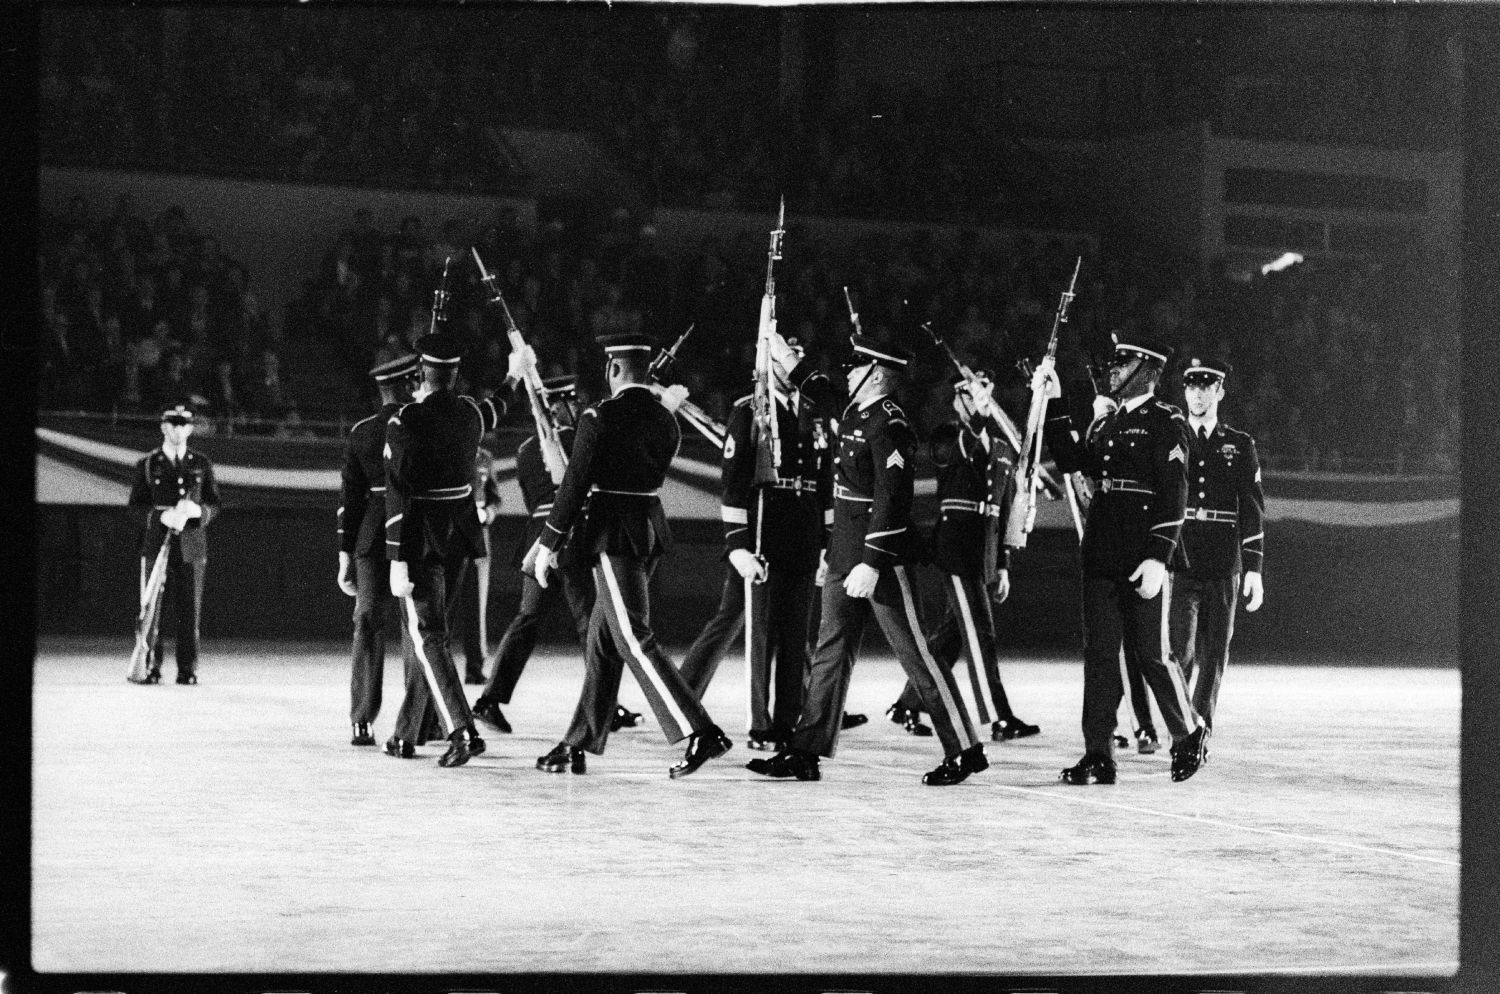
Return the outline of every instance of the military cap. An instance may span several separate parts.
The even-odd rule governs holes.
[[[178,425],[187,425],[193,423],[194,415],[192,410],[184,404],[179,403],[162,411],[160,421]]]
[[[1223,381],[1232,370],[1232,365],[1223,359],[1191,357],[1183,373],[1184,384],[1210,386]]]
[[[898,345],[882,343],[866,335],[854,334],[851,338],[854,354],[853,362],[858,365],[871,362],[893,369],[904,369],[913,357],[913,352]]]
[[[1174,349],[1148,336],[1137,334],[1117,333],[1113,334],[1115,353],[1123,352],[1164,364],[1171,358]]]
[[[656,347],[649,337],[641,333],[618,333],[597,337],[597,342],[611,358],[649,357]]]
[[[369,374],[378,384],[407,377],[415,373],[419,366],[419,357],[415,354],[409,354],[377,365],[369,370]]]
[[[548,398],[560,396],[569,396],[576,395],[577,390],[576,377],[570,374],[556,376],[543,380],[542,384],[544,392]]]
[[[423,364],[441,367],[456,366],[461,362],[465,343],[453,336],[441,333],[430,333],[417,340],[415,348]]]

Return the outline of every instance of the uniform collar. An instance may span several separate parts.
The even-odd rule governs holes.
[[[634,389],[641,389],[650,391],[649,385],[642,383],[627,383],[618,388],[615,392],[613,396],[622,396],[627,390]]]
[[[184,444],[180,449],[176,449],[164,443],[161,447],[161,451],[168,459],[179,463],[184,460],[187,453],[187,448]]]
[[[889,398],[890,393],[883,393],[875,396],[858,405],[858,410],[862,411],[867,409],[878,402]]]
[[[1191,430],[1194,435],[1198,434],[1200,428],[1205,429],[1204,434],[1211,437],[1217,429],[1217,417],[1211,420],[1205,419],[1197,419],[1189,414],[1188,421]]]
[[[1154,397],[1154,391],[1150,391],[1132,398],[1122,404],[1122,410],[1126,412],[1132,412]]]

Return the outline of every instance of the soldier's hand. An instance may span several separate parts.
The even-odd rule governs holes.
[[[849,596],[864,599],[872,596],[878,583],[879,573],[875,568],[861,562],[855,566],[846,577],[844,581],[844,589]]]
[[[1060,381],[1055,368],[1045,365],[1039,365],[1033,372],[1031,382],[1031,389],[1033,393],[1040,390],[1047,399],[1058,399],[1062,393]]]
[[[1261,574],[1256,571],[1250,571],[1245,574],[1242,585],[1242,592],[1248,599],[1245,610],[1251,612],[1257,611],[1263,601],[1263,587]]]
[[[819,587],[823,587],[827,581],[828,568],[826,548],[820,552],[819,564],[815,573],[815,586]]]
[[[1162,561],[1155,559],[1145,559],[1129,577],[1130,581],[1140,581],[1136,586],[1136,592],[1144,599],[1149,600],[1157,596],[1161,591],[1165,580],[1166,566]]]
[[[517,381],[525,378],[536,369],[536,355],[534,349],[528,344],[524,344],[517,348],[513,348],[509,354],[508,361],[507,376],[508,380]]]
[[[653,385],[653,389],[657,394],[659,400],[668,411],[675,414],[680,407],[689,397],[689,391],[687,387],[679,384],[666,387]]]
[[[1105,394],[1097,394],[1093,400],[1093,419],[1096,420],[1107,415],[1117,409],[1119,404]]]
[[[750,551],[743,549],[735,549],[729,552],[729,562],[743,578],[758,583],[764,581],[766,576],[766,565]]]
[[[202,508],[198,503],[190,499],[184,497],[177,502],[176,509],[181,513],[184,520],[195,518],[200,518],[202,515]]]
[[[772,330],[767,337],[773,361],[785,371],[789,371],[801,361],[801,356],[797,351],[779,332]]]
[[[983,416],[992,416],[994,405],[992,392],[993,388],[987,377],[981,375],[965,382],[964,387],[977,413]]]
[[[414,590],[414,583],[410,580],[408,564],[404,561],[396,560],[389,563],[389,584],[391,592],[396,598],[406,598],[411,596]]]
[[[528,551],[522,563],[523,572],[531,573],[535,578],[540,586],[544,588],[548,586],[548,571],[556,566],[556,555],[537,540]]]
[[[186,519],[179,508],[174,507],[162,512],[160,520],[163,525],[174,532],[182,530],[185,524]]]
[[[1007,599],[1010,592],[1010,579],[1008,569],[1000,569],[998,573],[997,581],[991,590],[991,598],[993,603],[997,605],[1003,604]]]
[[[347,595],[353,597],[357,596],[357,589],[352,573],[352,557],[348,552],[339,551],[338,556],[339,565],[337,579],[338,587]]]

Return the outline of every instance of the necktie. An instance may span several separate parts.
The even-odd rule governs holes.
[[[1200,425],[1198,428],[1198,438],[1201,443],[1206,443],[1207,437],[1206,427]]]

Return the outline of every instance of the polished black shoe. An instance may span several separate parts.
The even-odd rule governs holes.
[[[1113,743],[1115,748],[1120,749],[1124,749],[1130,747],[1130,741],[1126,736],[1118,734],[1113,734]]]
[[[1038,726],[1030,724],[1015,716],[994,722],[992,726],[992,741],[1005,741],[1033,736],[1039,734],[1040,730]]]
[[[574,774],[584,774],[586,770],[585,752],[580,748],[570,746],[565,743],[560,743],[548,753],[538,758],[536,762],[537,769],[551,773],[570,772]]]
[[[701,731],[693,734],[690,738],[682,760],[669,769],[669,777],[673,779],[681,778],[692,774],[708,761],[724,754],[732,747],[732,741],[715,725],[710,725]]]
[[[176,676],[175,683],[181,685],[196,685],[198,681],[195,673],[189,672],[179,672]],[[160,677],[158,673],[156,679],[158,682]]]
[[[754,751],[775,753],[780,751],[785,747],[781,741],[771,737],[771,733],[751,733],[746,747]]]
[[[474,756],[484,751],[483,739],[477,739],[478,749],[474,748],[477,737],[471,737],[466,729],[459,728],[448,737],[449,747],[438,759],[438,765],[442,767],[456,767],[464,765]]]
[[[610,732],[617,731],[622,728],[631,728],[638,727],[641,723],[641,714],[629,710],[617,705],[610,722]]]
[[[918,737],[929,737],[933,735],[933,730],[919,720],[920,712],[893,705],[886,713],[892,722],[902,726],[907,733]]]
[[[1206,726],[1200,726],[1181,741],[1173,746],[1171,752],[1172,757],[1171,778],[1174,782],[1185,781],[1194,775],[1205,760],[1207,752],[1207,742],[1209,731]]]
[[[922,777],[922,784],[934,786],[945,786],[954,785],[963,781],[971,774],[981,772],[990,766],[982,744],[977,744],[948,759]]]
[[[464,683],[472,685],[481,685],[487,682],[482,670],[478,670],[468,669],[465,674]]]
[[[1098,784],[1112,784],[1116,782],[1116,768],[1113,760],[1106,756],[1096,753],[1086,753],[1076,766],[1064,769],[1061,773],[1062,782],[1075,785]]]
[[[819,781],[821,776],[818,756],[793,749],[787,749],[770,758],[755,758],[745,765],[747,769],[760,775],[779,779],[794,778],[800,781]]]
[[[501,711],[498,705],[482,698],[476,702],[472,709],[474,717],[501,733],[512,733],[512,727]]]
[[[377,744],[368,723],[361,722],[352,724],[353,733],[350,744],[354,746],[373,746]]]
[[[868,718],[865,714],[844,712],[841,722],[841,730],[848,730],[868,723]]]
[[[387,755],[398,758],[409,759],[414,757],[415,753],[413,743],[395,736],[391,736],[384,745],[384,751]]]
[[[1160,743],[1154,731],[1148,730],[1141,730],[1136,732],[1136,742],[1137,752],[1141,754],[1155,754],[1160,748]]]
[[[468,748],[471,756],[477,756],[482,754],[487,750],[487,745],[484,739],[478,735],[477,731],[471,723],[466,729],[468,737]]]

